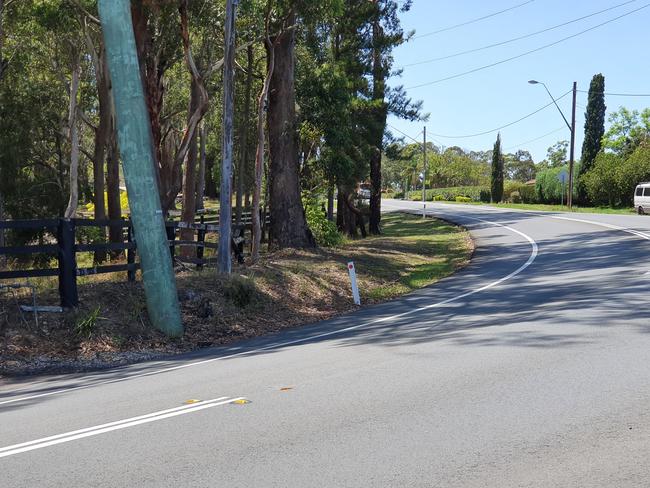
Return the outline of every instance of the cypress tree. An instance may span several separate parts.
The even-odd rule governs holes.
[[[578,198],[581,203],[587,203],[588,197],[582,177],[592,167],[596,157],[601,149],[601,143],[605,130],[604,124],[605,122],[606,108],[604,96],[605,84],[605,80],[603,75],[599,73],[593,76],[590,86],[588,96],[588,102],[585,115],[585,127],[584,140],[582,148],[581,163],[578,178]]]
[[[493,203],[497,203],[501,202],[503,196],[504,180],[504,159],[502,154],[500,134],[499,132],[493,150],[491,172],[491,200]]]

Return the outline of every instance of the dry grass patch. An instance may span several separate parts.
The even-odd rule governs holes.
[[[181,309],[186,332],[181,339],[170,339],[150,328],[141,283],[100,281],[80,283],[79,290],[81,304],[78,309],[61,315],[41,314],[38,328],[30,317],[21,316],[17,304],[28,299],[0,298],[0,372],[28,370],[37,363],[46,369],[63,363],[72,365],[75,370],[137,360],[151,354],[177,353],[210,346],[225,344],[328,318],[354,309],[346,264],[351,260],[355,262],[363,305],[385,300],[433,283],[468,263],[473,247],[469,234],[463,229],[443,221],[393,213],[384,217],[383,235],[347,242],[339,248],[311,250],[284,250],[265,255],[259,265],[238,267],[231,278],[217,276],[214,270],[180,272],[177,277]],[[39,291],[39,304],[57,305],[56,287]],[[143,354],[133,358],[133,353]]]

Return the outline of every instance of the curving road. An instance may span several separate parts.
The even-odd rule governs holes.
[[[217,487],[634,487],[650,485],[650,324],[650,217],[516,212],[462,205],[429,204],[426,212],[468,226],[478,246],[469,267],[434,286],[394,301],[321,323],[231,347],[96,374],[16,381],[0,387],[0,487]],[[421,203],[385,201],[385,210],[421,210]]]

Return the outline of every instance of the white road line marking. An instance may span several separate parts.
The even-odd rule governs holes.
[[[164,410],[152,413],[105,424],[47,437],[27,442],[4,447],[0,449],[0,458],[6,457],[26,452],[76,440],[109,432],[169,418],[196,412],[202,410],[234,402],[244,397],[234,398],[222,397],[217,399],[207,401],[192,405]]]
[[[0,406],[8,404],[40,398],[73,391],[125,381],[178,370],[242,356],[268,350],[307,342],[324,337],[328,337],[363,328],[368,326],[393,320],[407,316],[417,312],[430,309],[454,302],[499,285],[515,277],[531,265],[538,255],[538,247],[534,239],[520,231],[506,225],[478,218],[465,216],[465,218],[496,226],[501,227],[525,238],[531,246],[531,253],[527,261],[513,272],[502,278],[481,287],[437,303],[412,309],[403,313],[369,321],[356,325],[324,333],[313,335],[298,339],[273,344],[255,349],[209,359],[198,361],[110,380],[101,381],[93,384],[75,386],[47,392],[0,401]]]

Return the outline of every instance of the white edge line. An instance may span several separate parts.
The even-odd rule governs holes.
[[[242,397],[228,399],[223,401],[212,401],[199,404],[191,408],[181,410],[175,409],[170,409],[146,416],[141,416],[123,420],[114,425],[106,424],[106,427],[99,426],[59,435],[57,439],[52,439],[54,436],[36,440],[29,443],[18,444],[13,446],[6,446],[0,454],[0,458],[6,457],[26,452],[76,440],[109,432],[123,429],[157,421],[177,416],[191,413],[245,399]]]
[[[467,297],[494,287],[518,275],[532,264],[538,254],[538,247],[533,238],[524,233],[506,225],[478,218],[464,216],[470,219],[504,228],[525,238],[530,244],[532,248],[531,255],[525,263],[514,271],[506,276],[479,288],[431,305],[415,308],[403,313],[369,321],[353,326],[280,343],[273,344],[255,349],[209,359],[197,361],[116,379],[101,381],[96,383],[71,387],[38,394],[0,401],[0,406],[13,403],[99,386],[155,375],[242,356],[271,349],[293,345],[321,338],[340,334],[403,317],[413,313],[441,306]]]

